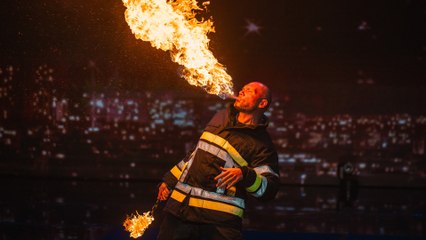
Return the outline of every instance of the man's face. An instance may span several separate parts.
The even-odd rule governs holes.
[[[237,110],[241,112],[250,113],[258,109],[258,105],[259,103],[263,98],[264,92],[262,86],[258,83],[253,82],[255,83],[250,83],[244,86],[240,92],[234,104],[234,106]]]

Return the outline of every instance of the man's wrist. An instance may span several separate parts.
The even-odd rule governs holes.
[[[245,179],[247,175],[249,170],[247,166],[242,166],[240,167],[239,167],[242,173],[242,180],[244,180]]]

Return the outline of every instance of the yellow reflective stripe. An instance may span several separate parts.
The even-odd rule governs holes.
[[[179,180],[188,163],[189,162],[185,162],[183,166],[182,170],[181,170],[176,166],[173,167],[170,171],[174,177],[176,177],[177,180]]]
[[[178,182],[175,187],[178,191],[179,190],[185,194],[189,194],[193,197],[215,201],[224,203],[239,207],[239,208],[244,209],[245,205],[245,203],[244,199],[236,197],[230,196],[226,196],[222,194],[219,194],[215,192],[210,192],[200,188],[190,186],[181,182]],[[234,189],[236,189],[235,186]]]
[[[262,179],[260,175],[256,174],[256,178],[254,183],[249,187],[248,187],[245,189],[249,192],[255,192],[260,186],[262,182]]]
[[[218,202],[211,201],[203,199],[194,198],[190,198],[189,203],[190,207],[191,206],[208,209],[228,213],[242,217],[243,215],[243,209],[230,205]]]
[[[243,216],[243,209],[240,208],[235,206],[224,203],[212,201],[196,198],[190,197],[189,202],[189,206],[202,208],[212,210],[223,212],[235,215],[241,217]],[[186,195],[174,190],[171,195],[171,198],[175,199],[176,201],[181,202],[185,199]]]
[[[182,174],[182,171],[176,166],[174,166],[170,171],[175,178],[176,176],[176,179],[179,179]]]
[[[171,195],[171,199],[172,198],[180,202],[182,202],[184,199],[186,195],[183,194],[175,190],[174,190]]]
[[[251,194],[256,197],[260,197],[263,196],[266,191],[268,183],[266,179],[266,177],[262,176],[261,175],[262,181],[262,183],[260,187],[256,192],[252,193]]]
[[[248,164],[245,160],[233,146],[227,141],[219,136],[209,132],[203,132],[202,136],[200,138],[216,144],[216,145],[220,146],[224,149],[225,149],[235,162],[236,162],[241,166],[247,166]]]

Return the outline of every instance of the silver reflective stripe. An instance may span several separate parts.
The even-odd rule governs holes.
[[[198,148],[196,148],[192,153],[189,160],[188,161],[187,165],[182,174],[180,180],[183,181],[186,177],[189,170],[191,166],[196,152]]]
[[[177,167],[180,168],[178,169],[182,171],[183,168],[185,164],[185,161],[183,160],[181,161],[177,164]]]
[[[266,177],[262,176],[261,175],[262,180],[261,187],[255,192],[251,194],[256,197],[260,197],[265,193],[267,186],[267,181]]]
[[[231,168],[235,166],[235,164],[232,158],[227,151],[224,150],[214,145],[203,141],[199,141],[198,144],[198,148],[210,153],[215,156],[216,156],[225,161],[225,168]],[[225,193],[225,187],[221,187],[223,188],[218,188],[216,189],[216,193],[223,194]]]
[[[226,162],[225,164],[225,168],[229,168],[234,166],[235,165],[233,160],[231,156],[224,150],[214,145],[203,141],[199,141],[198,144],[198,148],[210,153],[213,155],[218,157]]]
[[[215,144],[223,149],[228,152],[228,153],[239,166],[247,166],[248,164],[235,148],[225,139],[219,136],[214,134],[207,131],[206,131],[201,135],[200,139],[205,140],[207,141]]]
[[[239,198],[235,197],[232,197],[220,194],[214,192],[210,192],[200,188],[190,186],[186,184],[179,182],[178,182],[176,186],[176,189],[178,189],[192,196],[200,197],[204,199],[209,199],[226,203],[235,205],[243,209],[245,208],[245,204],[244,199]]]
[[[255,172],[258,174],[268,173],[273,175],[277,177],[279,177],[279,175],[275,172],[268,166],[266,165],[262,165],[262,166],[254,168]]]

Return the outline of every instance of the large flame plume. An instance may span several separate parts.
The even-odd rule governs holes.
[[[208,47],[210,39],[206,35],[214,30],[212,19],[202,20],[196,19],[197,12],[204,11],[209,2],[202,3],[203,8],[199,7],[196,0],[122,0],[126,8],[125,15],[126,20],[136,38],[150,42],[153,47],[170,52],[172,60],[183,66],[182,75],[190,84],[204,88],[208,93],[218,95],[223,98],[233,95],[233,90],[232,77],[226,71],[224,66],[220,64]]]

